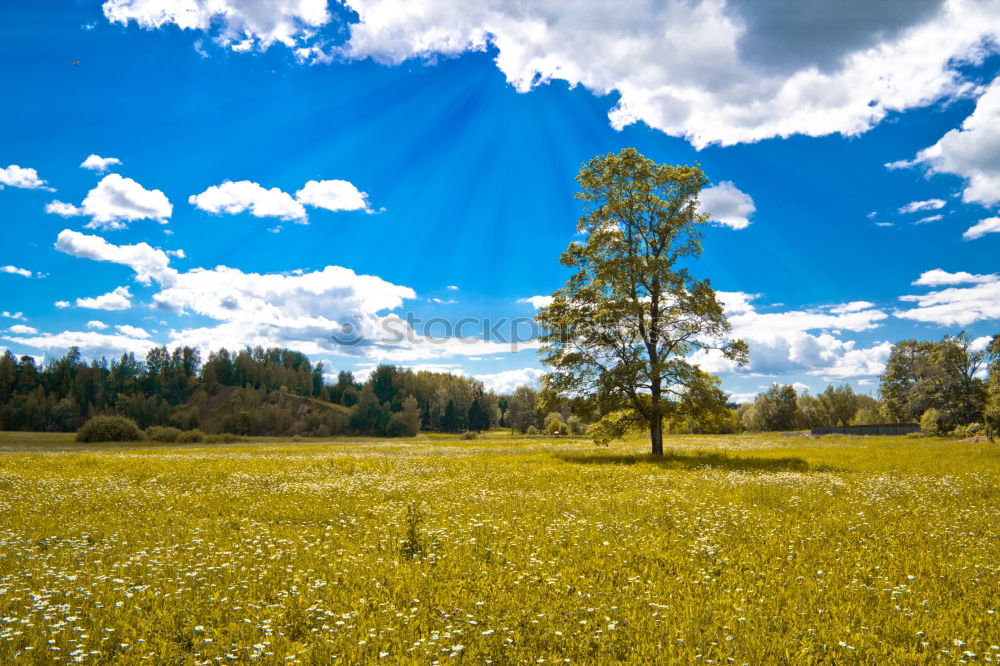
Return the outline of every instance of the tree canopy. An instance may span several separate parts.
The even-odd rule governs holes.
[[[585,210],[577,228],[586,240],[571,243],[560,261],[575,272],[537,317],[544,330],[540,352],[551,371],[543,377],[543,393],[548,396],[590,396],[606,419],[598,430],[606,438],[641,423],[649,428],[653,454],[662,455],[662,421],[679,413],[719,407],[720,400],[709,400],[718,384],[692,361],[691,355],[700,350],[712,350],[737,363],[746,363],[748,350],[744,342],[727,338],[730,328],[709,281],[695,279],[682,262],[702,254],[700,226],[710,218],[698,210],[698,194],[709,181],[699,167],[658,164],[629,147],[619,152],[596,157],[583,166],[577,177]]]

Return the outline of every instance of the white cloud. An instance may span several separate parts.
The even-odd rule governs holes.
[[[978,321],[1000,319],[1000,278],[997,274],[983,275],[975,275],[963,272],[952,274],[937,269],[924,273],[914,284],[929,286],[964,284],[972,283],[972,286],[947,288],[929,292],[923,295],[905,295],[900,297],[900,301],[916,303],[916,307],[893,313],[897,317],[934,324],[966,326]]]
[[[277,188],[267,189],[254,182],[245,180],[236,182],[226,181],[219,185],[209,187],[201,194],[189,196],[189,202],[201,209],[213,213],[237,214],[248,210],[256,217],[276,217],[286,220],[293,220],[299,223],[307,223],[306,212],[302,205],[285,192]]]
[[[45,211],[49,213],[59,215],[63,217],[79,216],[84,214],[82,209],[72,204],[56,200],[53,201],[45,205]]]
[[[131,301],[132,295],[127,287],[118,287],[111,292],[92,298],[78,298],[75,305],[82,308],[108,310],[111,311],[128,309],[132,305]]]
[[[63,300],[59,300],[54,303],[55,307],[62,309],[68,308],[72,305],[69,301]]]
[[[129,222],[144,219],[152,219],[165,223],[172,214],[172,206],[166,196],[159,190],[148,190],[134,180],[115,174],[108,174],[87,194],[80,207],[55,200],[46,206],[46,211],[66,217],[80,215],[90,216],[91,220],[85,227],[118,230],[126,228]]]
[[[791,135],[861,134],[882,120],[887,114],[971,93],[975,86],[963,80],[958,68],[966,61],[979,62],[996,45],[984,38],[997,34],[1000,15],[994,2],[926,2],[882,3],[878,12],[859,2],[836,2],[820,13],[805,3],[780,1],[765,4],[722,0],[651,2],[634,0],[612,3],[541,0],[531,3],[506,3],[493,0],[429,0],[419,3],[402,3],[397,0],[345,0],[361,20],[350,27],[350,39],[341,51],[350,58],[372,57],[387,63],[496,48],[496,64],[519,93],[558,79],[602,95],[616,91],[621,98],[608,115],[615,129],[640,121],[673,136],[684,136],[698,148],[717,142],[725,145]]]
[[[459,290],[459,287],[454,285],[450,285],[445,288],[452,291],[456,291]]]
[[[167,255],[182,259],[186,258],[186,254],[183,249],[178,249],[174,250],[167,250],[166,253]]]
[[[702,190],[699,197],[701,212],[711,212],[711,221],[719,225],[728,227],[737,230],[743,229],[750,225],[749,217],[756,211],[754,202],[750,196],[736,188],[732,181],[724,181],[719,184]]]
[[[84,356],[93,358],[117,356],[125,352],[131,352],[142,358],[153,347],[157,346],[154,342],[121,335],[113,335],[91,332],[64,331],[56,334],[45,333],[27,336],[9,337],[5,339],[24,345],[43,350],[49,354],[61,355],[68,348],[72,346],[79,347]]]
[[[1000,279],[997,274],[973,274],[962,271],[951,273],[942,269],[939,268],[926,271],[919,276],[919,278],[911,283],[916,286],[934,286],[951,285],[973,283],[985,283],[994,282]]]
[[[992,217],[981,220],[977,223],[966,230],[963,234],[963,239],[968,240],[972,240],[977,239],[989,233],[996,233],[1000,232],[1000,217]]]
[[[110,166],[122,164],[121,160],[111,157],[102,157],[95,154],[90,154],[79,167],[101,172],[106,171]]]
[[[169,258],[166,253],[143,242],[132,245],[114,245],[98,236],[85,234],[64,228],[59,234],[55,246],[57,250],[76,257],[121,264],[131,267],[136,273],[136,279],[143,284],[149,284],[152,279],[162,280],[174,272],[169,266]]]
[[[16,312],[12,313],[8,311],[0,312],[0,316],[11,319],[18,320],[27,320],[22,312]]]
[[[0,272],[18,275],[29,278],[33,275],[32,271],[11,265],[7,265],[3,266],[0,266]]]
[[[903,214],[921,211],[934,210],[940,209],[946,205],[946,201],[939,199],[928,199],[930,200],[917,201],[913,201],[906,204],[898,209],[898,212]]]
[[[745,393],[728,393],[728,401],[738,405],[751,403],[755,400],[757,393],[753,392],[749,392]]]
[[[539,378],[545,373],[543,369],[528,368],[508,370],[497,373],[487,374],[480,374],[473,376],[478,380],[482,381],[486,390],[495,392],[499,394],[512,393],[516,387],[524,385],[537,387]]]
[[[38,332],[35,328],[25,325],[18,324],[9,327],[8,332],[15,334],[23,335],[34,334]]]
[[[743,372],[771,375],[799,372],[831,378],[843,378],[879,373],[880,348],[857,349],[855,341],[842,339],[841,331],[857,332],[875,329],[889,316],[869,302],[857,301],[814,309],[777,312],[759,312],[753,302],[759,296],[740,292],[717,292],[731,324],[733,337],[745,340],[750,348],[750,365]],[[738,372],[736,366],[716,352],[698,352],[691,359],[708,372]]]
[[[924,166],[929,174],[947,173],[957,175],[966,181],[962,196],[964,201],[990,206],[1000,203],[1000,78],[996,78],[977,102],[975,111],[964,120],[961,127],[949,131],[936,143],[920,151],[913,160],[891,163],[890,168]]]
[[[554,298],[551,296],[537,295],[525,298],[518,299],[517,303],[523,303],[530,304],[533,308],[538,309],[549,306],[553,302]]]
[[[310,180],[296,193],[295,197],[299,203],[322,208],[332,211],[344,211],[363,210],[371,213],[367,199],[367,194],[358,190],[352,183],[342,180],[328,180],[320,181]]]
[[[833,314],[842,314],[862,311],[875,307],[873,303],[865,301],[854,301],[837,305],[829,308],[829,312]]]
[[[87,322],[87,327],[92,329],[99,330],[104,330],[108,328],[108,325],[98,320],[92,320]]]
[[[894,226],[893,223],[889,222],[874,222],[875,226],[880,227],[890,227]]]
[[[127,25],[132,20],[144,29],[154,29],[172,23],[183,29],[214,31],[214,41],[239,52],[249,51],[255,46],[262,50],[277,42],[292,48],[311,38],[317,29],[330,21],[330,15],[327,9],[327,0],[286,0],[279,2],[261,2],[257,0],[186,0],[182,2],[167,0],[107,0],[102,6],[104,14],[109,22]]]
[[[54,191],[52,187],[48,187],[45,180],[40,179],[36,170],[32,168],[25,168],[12,164],[5,168],[0,168],[0,190],[5,186],[28,189],[40,189],[50,191]]]
[[[143,328],[130,325],[118,325],[114,328],[121,334],[133,338],[148,339],[151,335]]]
[[[934,222],[941,220],[944,216],[940,214],[934,214],[936,215],[927,216],[920,219],[914,224],[922,224]]]

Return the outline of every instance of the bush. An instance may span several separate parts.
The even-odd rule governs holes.
[[[528,427],[526,434],[530,436],[534,436],[539,434],[539,432],[538,428],[533,425]]]
[[[168,426],[150,426],[145,430],[146,438],[152,441],[167,443],[177,442],[179,437],[184,432],[177,428]]]
[[[560,413],[552,412],[545,417],[543,425],[546,433],[550,435],[564,435],[569,433],[569,427],[562,419]]]
[[[474,440],[478,436],[473,432],[463,432],[459,437],[459,439],[464,440]]]
[[[942,434],[943,420],[938,410],[934,408],[928,408],[922,415],[920,419],[920,426],[921,432],[927,435],[938,435]]]
[[[206,435],[203,442],[212,444],[219,443],[232,443],[245,442],[246,438],[230,433],[224,433],[220,434]]]
[[[98,442],[131,441],[142,441],[143,433],[134,420],[121,416],[114,415],[112,416],[96,416],[87,421],[77,432],[76,441],[85,443]]]
[[[179,443],[200,443],[204,441],[206,436],[199,428],[186,431],[182,431],[177,437],[176,441]]]
[[[984,434],[984,428],[983,424],[977,423],[973,423],[963,426],[957,426],[950,434],[952,437],[963,438],[973,437]]]

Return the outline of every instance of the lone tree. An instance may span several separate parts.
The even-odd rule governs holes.
[[[710,215],[698,212],[698,194],[708,181],[700,167],[660,165],[628,147],[620,152],[592,158],[576,177],[582,190],[576,195],[586,206],[577,228],[586,240],[570,244],[560,261],[576,272],[536,317],[544,330],[540,355],[552,371],[543,377],[543,396],[589,396],[603,416],[594,428],[596,442],[603,443],[639,427],[649,427],[653,455],[663,455],[663,420],[725,409],[725,400],[717,379],[700,370],[690,356],[697,351],[712,352],[741,365],[748,361],[747,343],[727,338],[730,326],[708,280],[694,280],[680,260],[701,255],[700,226],[706,223]]]

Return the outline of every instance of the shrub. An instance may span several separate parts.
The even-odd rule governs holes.
[[[526,434],[530,436],[538,435],[540,433],[539,432],[538,428],[533,425],[532,425],[527,428]]]
[[[463,432],[459,437],[459,439],[464,440],[474,440],[478,436],[473,432]]]
[[[206,443],[230,443],[245,442],[246,438],[230,433],[223,433],[221,434],[214,434],[205,436],[204,441]]]
[[[176,442],[183,431],[177,428],[168,426],[150,426],[145,430],[146,438],[152,441],[167,443],[171,443]]]
[[[131,441],[141,441],[143,437],[143,432],[133,420],[122,416],[112,415],[96,416],[87,421],[77,432],[76,441],[85,443],[98,442]]]
[[[949,434],[954,437],[963,438],[973,437],[984,434],[984,428],[983,424],[977,423],[973,423],[963,426],[958,426]]]
[[[182,431],[177,437],[176,441],[179,443],[200,443],[204,441],[206,436],[199,428],[186,431]]]
[[[943,420],[938,410],[934,408],[928,408],[922,415],[920,419],[920,426],[921,432],[927,435],[937,435],[941,434],[943,424]]]
[[[552,435],[564,435],[569,433],[569,427],[562,419],[561,414],[553,412],[545,416],[544,423],[545,433]]]

